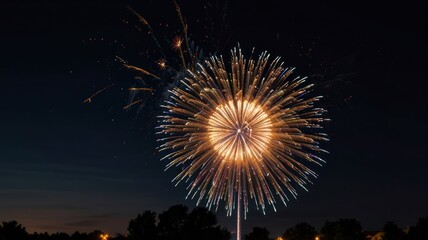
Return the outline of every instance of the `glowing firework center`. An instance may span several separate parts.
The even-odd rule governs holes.
[[[206,207],[215,206],[216,210],[223,200],[228,216],[232,215],[232,211],[236,211],[238,221],[242,203],[244,216],[248,211],[250,199],[254,199],[257,208],[265,212],[266,205],[271,205],[275,211],[276,196],[285,204],[289,199],[288,193],[296,199],[297,193],[295,186],[299,186],[306,190],[305,184],[312,183],[310,178],[319,176],[308,166],[312,164],[321,165],[326,162],[317,155],[325,151],[319,147],[319,142],[328,140],[326,134],[322,133],[322,122],[329,120],[321,117],[326,110],[313,106],[321,97],[307,97],[312,84],[305,84],[305,78],[286,79],[293,72],[293,68],[283,68],[279,58],[269,61],[267,52],[263,52],[256,61],[251,58],[245,59],[240,49],[232,49],[230,67],[227,67],[222,58],[214,56],[201,63],[195,70],[187,69],[187,77],[181,80],[179,85],[169,91],[170,95],[163,106],[163,115],[159,116],[160,151],[165,151],[162,160],[167,160],[166,169],[178,167],[180,171],[172,180],[177,183],[188,182],[188,197],[197,199],[197,206],[206,199]]]
[[[257,103],[250,102],[246,101],[230,101],[217,107],[210,117],[208,123],[207,129],[210,142],[217,153],[222,156],[224,161],[241,161],[262,160],[263,153],[268,150],[272,135],[272,124],[269,117]]]

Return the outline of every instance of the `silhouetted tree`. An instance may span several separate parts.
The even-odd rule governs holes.
[[[84,233],[81,233],[77,231],[73,233],[70,237],[71,240],[87,240],[88,238],[88,234]]]
[[[415,227],[411,227],[408,235],[408,239],[411,240],[424,240],[428,239],[428,218],[420,218],[417,223]]]
[[[158,226],[160,239],[165,240],[169,240],[173,239],[180,240],[185,240],[183,233],[183,228],[186,220],[188,216],[188,207],[181,205],[174,205],[164,212],[159,215],[159,221]]]
[[[36,236],[38,237],[34,239],[41,240],[50,240],[50,235],[46,232],[42,233],[41,233]]]
[[[405,236],[404,232],[393,222],[387,222],[384,226],[382,230],[384,233],[383,240],[402,240]]]
[[[321,230],[321,239],[326,240],[359,240],[363,239],[362,230],[361,224],[357,220],[353,219],[339,219],[338,221],[332,222],[327,221]]]
[[[28,239],[28,234],[25,228],[26,227],[23,227],[15,221],[11,221],[7,222],[3,222],[3,223],[0,227],[0,240],[18,240],[16,239],[23,240]]]
[[[231,233],[225,228],[221,228],[220,226],[216,226],[216,227],[210,230],[208,234],[210,236],[206,238],[208,239],[211,240],[229,240],[231,237]]]
[[[190,212],[184,224],[183,229],[183,235],[185,239],[192,240],[200,239],[211,240],[226,240],[230,238],[230,234],[227,230],[219,228],[221,227],[217,225],[217,219],[214,213],[210,212],[209,210],[205,208],[197,207]]]
[[[185,227],[188,228],[201,230],[201,231],[212,227],[217,224],[217,219],[215,215],[207,209],[205,208],[198,207],[194,209],[188,215],[188,216],[185,223]]]
[[[94,231],[88,234],[87,236],[87,240],[99,240],[100,238],[100,236],[103,232],[99,230],[94,230]]]
[[[287,229],[283,236],[286,240],[314,240],[316,236],[317,233],[314,227],[304,222],[305,223],[300,223],[291,228]]]
[[[39,233],[35,232],[34,234],[28,236],[30,237],[27,239],[34,240],[50,240],[50,236],[47,232],[43,233]]]
[[[159,215],[159,221],[158,226],[160,239],[164,239],[191,240],[195,239],[218,240],[225,240],[230,239],[230,233],[225,229],[217,225],[217,220],[216,216],[205,208],[200,208],[198,207],[194,209],[188,214],[188,207],[181,205],[177,205],[171,207],[166,211]]]
[[[336,225],[335,222],[326,221],[326,222],[322,228],[320,232],[322,240],[331,240],[335,239],[336,233],[336,228],[335,230]]]
[[[244,236],[244,240],[269,240],[269,232],[266,228],[254,227],[253,226],[252,232]]]
[[[141,215],[139,214],[135,219],[131,220],[128,226],[128,228],[129,236],[128,234],[129,239],[133,240],[137,240],[144,239],[155,240],[159,238],[157,223],[157,220],[156,213],[152,211],[146,211]]]
[[[68,234],[61,232],[62,233],[58,232],[57,233],[51,234],[50,238],[48,239],[53,240],[69,240],[70,238],[70,236]]]
[[[119,234],[117,234],[117,236],[113,238],[110,239],[113,240],[125,240],[129,239],[129,238],[123,235]]]
[[[205,208],[195,208],[189,214],[188,207],[181,205],[176,205],[161,213],[156,219],[156,213],[149,211],[144,212],[142,215],[138,215],[136,219],[131,220],[128,227],[129,239],[134,240],[134,239],[167,240],[191,240],[195,239],[214,240],[226,240],[230,239],[230,233],[225,229],[220,227],[217,223],[216,215]]]

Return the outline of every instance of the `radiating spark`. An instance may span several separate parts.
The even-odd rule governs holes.
[[[313,84],[305,85],[305,78],[287,79],[294,69],[284,68],[278,57],[271,61],[267,52],[262,53],[258,59],[245,59],[240,50],[234,49],[231,56],[230,67],[226,67],[222,57],[214,56],[197,66],[195,70],[187,69],[187,77],[181,81],[181,84],[170,91],[170,96],[163,106],[164,114],[160,116],[159,134],[162,136],[160,150],[166,152],[162,159],[167,160],[167,169],[177,165],[183,170],[173,179],[177,184],[183,181],[188,182],[188,197],[197,197],[197,205],[205,199],[207,208],[218,207],[223,200],[229,216],[237,204],[243,203],[244,213],[248,212],[249,199],[254,199],[257,209],[261,208],[264,213],[266,205],[272,205],[275,211],[276,197],[286,205],[290,195],[296,199],[297,195],[296,185],[306,189],[305,184],[311,183],[311,178],[316,178],[317,174],[309,168],[310,164],[320,165],[325,162],[318,155],[324,151],[319,146],[319,142],[328,140],[322,129],[321,124],[329,119],[323,118],[324,109],[314,107],[314,103],[322,97],[306,97]]]
[[[139,103],[143,101],[142,99],[138,99],[140,100],[133,101],[133,102],[129,104],[122,108],[125,110],[134,105]]]
[[[129,91],[154,91],[154,89],[152,88],[141,88],[131,87],[133,88],[128,88]]]
[[[127,6],[127,9],[133,13],[138,19],[140,22],[149,27],[150,31],[152,30],[147,20],[133,9],[131,7]]]
[[[85,103],[90,103],[92,102],[92,98],[104,91],[109,88],[115,85],[113,84],[110,85],[105,87],[96,92],[82,102]]]

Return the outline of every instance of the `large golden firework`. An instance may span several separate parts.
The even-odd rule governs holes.
[[[165,110],[161,118],[160,131],[162,144],[159,150],[166,151],[164,158],[169,161],[167,167],[179,166],[183,170],[173,179],[177,184],[183,180],[190,183],[188,197],[197,197],[199,203],[205,199],[207,208],[216,207],[224,200],[228,215],[231,215],[235,205],[243,203],[245,212],[247,212],[249,199],[254,199],[256,206],[264,211],[267,204],[272,205],[275,210],[276,197],[280,199],[285,205],[289,195],[297,197],[295,186],[299,185],[306,190],[305,185],[311,182],[310,178],[318,175],[307,166],[314,164],[321,165],[324,161],[316,155],[323,151],[319,146],[319,142],[327,139],[325,134],[321,133],[321,123],[327,120],[322,117],[325,110],[312,105],[322,97],[305,97],[312,85],[304,84],[305,78],[287,79],[294,69],[284,68],[278,57],[269,62],[269,55],[264,51],[256,61],[251,57],[247,60],[240,51],[235,48],[231,52],[230,68],[226,67],[223,58],[214,56],[197,66],[195,70],[187,70],[187,77],[171,90],[169,98],[163,106]]]

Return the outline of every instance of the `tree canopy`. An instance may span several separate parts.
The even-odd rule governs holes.
[[[283,238],[287,240],[314,240],[317,234],[317,233],[314,227],[305,222],[298,224],[291,228],[287,229],[283,235]]]

